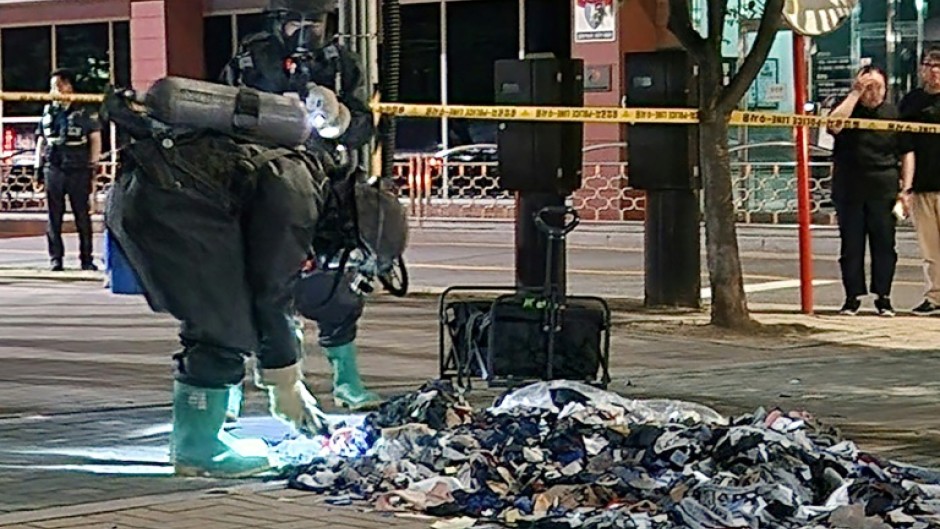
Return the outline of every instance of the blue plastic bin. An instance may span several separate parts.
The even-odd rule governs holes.
[[[125,256],[120,248],[110,236],[106,229],[104,233],[105,251],[105,262],[109,280],[110,291],[115,294],[132,295],[142,295],[144,292],[137,275],[130,265]]]

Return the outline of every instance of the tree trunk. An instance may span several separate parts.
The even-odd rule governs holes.
[[[700,115],[700,159],[703,181],[707,260],[712,297],[711,323],[716,326],[739,329],[750,328],[753,324],[748,311],[736,232],[736,216],[734,207],[730,160],[728,149],[728,117],[713,109],[702,108]],[[715,99],[703,96],[703,102]]]

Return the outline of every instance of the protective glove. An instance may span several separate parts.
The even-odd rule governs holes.
[[[333,91],[321,86],[310,83],[308,87],[308,95],[305,102],[306,108],[310,117],[312,127],[322,138],[335,139],[342,135],[348,127],[351,121],[351,115],[347,107],[340,102]]]
[[[321,128],[317,129],[320,136],[327,139],[336,139],[343,135],[348,128],[351,122],[351,113],[345,105],[340,104],[339,111],[335,119],[327,122]]]
[[[333,91],[324,87],[311,83],[307,85],[308,93],[305,101],[305,105],[309,116],[311,117],[314,128],[318,129],[327,121],[331,120],[339,111],[340,104],[336,95]]]
[[[287,367],[278,369],[264,369],[259,367],[256,372],[256,384],[268,392],[270,411],[273,416],[295,427],[302,432],[314,435],[321,435],[327,433],[327,425],[326,416],[319,407],[316,399],[309,391],[304,384],[301,366],[297,363]]]

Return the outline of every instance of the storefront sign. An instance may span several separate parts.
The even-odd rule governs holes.
[[[849,54],[852,38],[852,28],[848,25],[843,25],[837,31],[814,40],[816,51],[812,61],[812,74],[813,100],[817,103],[826,106],[843,98],[851,89],[856,70],[865,63],[858,65],[854,64]]]
[[[849,56],[829,56],[819,57],[820,53],[814,60],[814,76],[815,98],[819,103],[831,98],[841,99],[851,90],[855,69]]]
[[[771,84],[766,86],[766,91],[763,98],[769,103],[781,103],[786,100],[787,92],[787,86],[783,84]]]
[[[616,20],[617,14],[614,4],[614,0],[575,0],[574,16],[575,20],[575,42],[610,42],[616,40]]]

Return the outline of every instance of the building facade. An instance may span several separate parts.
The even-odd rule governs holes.
[[[242,37],[264,28],[263,0],[0,0],[0,91],[47,91],[48,73],[58,67],[70,67],[79,73],[79,91],[99,92],[110,84],[142,89],[166,74],[215,79]],[[493,61],[526,55],[525,18],[540,15],[547,24],[546,7],[551,1],[568,3],[567,13],[555,12],[549,16],[569,16],[571,54],[585,60],[585,104],[589,106],[619,106],[625,103],[623,82],[628,53],[676,47],[677,43],[666,27],[669,0],[568,0],[402,0],[401,101],[419,103],[490,104],[494,102]],[[915,85],[917,56],[924,47],[940,39],[940,0],[861,0],[852,18],[833,34],[814,40],[811,58],[811,98],[816,104],[830,103],[849,88],[855,68],[872,61],[890,72],[895,97]],[[585,189],[576,194],[576,203],[591,218],[614,220],[642,216],[642,195],[629,191],[626,176],[626,126],[589,124],[585,130]],[[512,212],[503,206],[508,196],[496,190],[490,161],[471,169],[434,166],[418,160],[421,167],[407,166],[410,189],[425,177],[431,182],[418,191],[418,199],[448,199],[451,206],[463,199],[493,199],[490,210],[480,215],[505,216]],[[419,156],[459,146],[495,144],[496,123],[484,121],[411,119],[399,121],[398,152]],[[789,31],[781,31],[767,61],[741,107],[778,112],[792,112],[792,61]],[[0,101],[0,156],[32,149],[35,126],[42,104]],[[746,0],[729,0],[731,11],[741,14],[726,23],[724,50],[729,73],[734,71],[754,35],[745,13]],[[749,145],[790,141],[790,129],[733,130],[732,144],[750,156]],[[780,201],[761,201],[761,208],[788,210],[792,201],[782,194]],[[700,26],[704,23],[704,0],[693,0],[693,21]],[[773,170],[781,182],[761,186],[786,186],[787,171]]]

